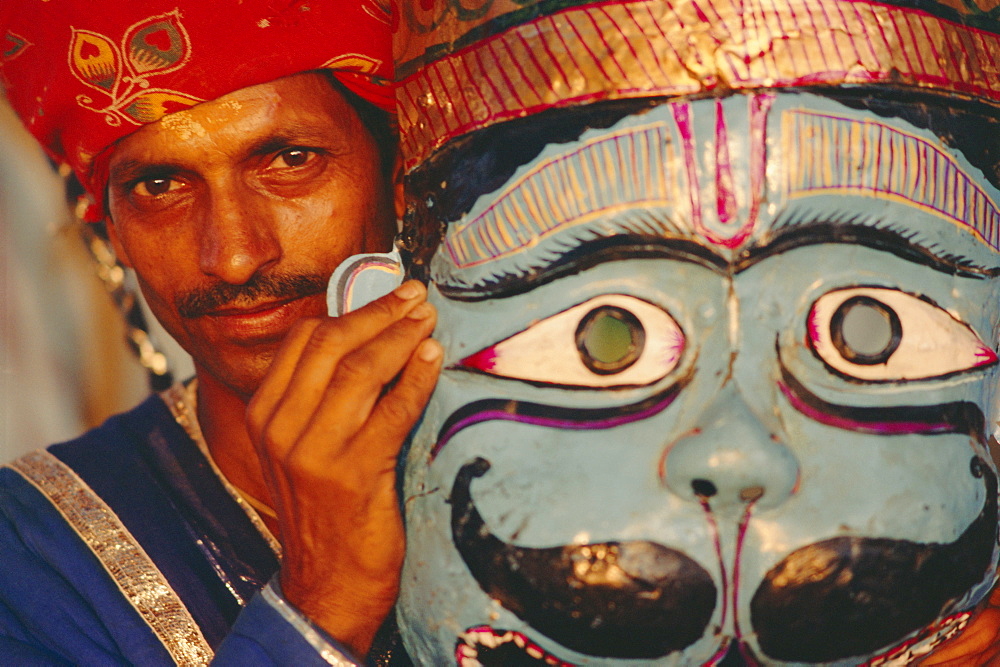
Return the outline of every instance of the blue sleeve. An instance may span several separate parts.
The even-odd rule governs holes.
[[[42,495],[24,479],[9,468],[0,468],[0,632],[0,664],[28,665],[98,664],[103,665],[130,664],[158,665],[170,663],[170,656],[148,627],[122,597],[122,593],[83,543]]]
[[[213,665],[323,665],[339,667],[357,667],[363,664],[354,659],[348,651],[294,608],[282,595],[276,580],[272,580],[265,588],[255,595],[239,616],[232,630],[217,651]]]
[[[173,665],[174,660],[81,539],[41,493],[12,469],[0,466],[0,660],[1,665]],[[253,597],[217,650],[213,665],[331,665],[342,667],[363,665],[351,657],[349,652],[312,623],[283,598],[275,580]]]

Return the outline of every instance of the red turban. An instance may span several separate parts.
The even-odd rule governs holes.
[[[234,91],[304,71],[328,67],[346,87],[389,111],[393,106],[391,45],[388,4],[382,0],[115,0],[100,2],[91,0],[1,0],[0,5],[0,76],[11,104],[29,130],[58,163],[68,163],[100,205],[108,173],[94,160],[116,140],[168,114]]]

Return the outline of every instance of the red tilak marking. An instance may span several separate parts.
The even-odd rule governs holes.
[[[750,174],[751,204],[745,229],[747,236],[756,227],[761,203],[763,201],[766,175],[766,127],[768,115],[775,98],[774,93],[752,94],[748,101],[750,108]]]
[[[679,103],[672,106],[672,110],[675,122],[682,141],[684,164],[690,201],[692,221],[696,230],[703,231],[699,193],[699,185],[690,116],[690,105],[686,103]]]
[[[737,207],[734,190],[732,167],[728,147],[728,138],[726,122],[721,100],[716,99],[715,104],[716,119],[715,128],[715,141],[716,202],[718,218],[721,224],[727,225],[734,221],[737,214]]]
[[[711,243],[731,249],[738,247],[748,239],[757,225],[766,182],[766,127],[768,115],[774,99],[774,94],[756,94],[748,96],[750,120],[748,188],[749,209],[741,222],[737,200],[735,177],[728,144],[728,129],[721,100],[716,102],[716,115],[714,131],[715,151],[715,164],[716,212],[718,223],[723,227],[740,225],[734,232],[724,235],[717,233],[705,225],[699,196],[700,191],[694,133],[688,104],[673,104],[673,115],[682,144],[684,167],[691,206],[691,219],[695,230]]]

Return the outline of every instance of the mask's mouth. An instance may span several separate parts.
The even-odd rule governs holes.
[[[658,658],[686,648],[704,636],[716,605],[717,589],[709,573],[687,555],[659,544],[642,541],[575,544],[545,548],[529,548],[507,543],[492,534],[475,506],[470,493],[471,480],[486,474],[491,464],[480,457],[460,469],[451,494],[453,540],[475,580],[487,594],[538,631],[574,651],[587,655],[627,659]]]
[[[532,665],[555,667],[574,667],[573,663],[563,661],[550,654],[519,632],[496,630],[488,626],[476,626],[469,629],[460,636],[455,651],[456,663],[457,667],[492,667],[521,666],[528,667]]]
[[[531,667],[536,666],[559,667],[577,667],[575,663],[566,662],[546,651],[520,632],[498,630],[486,625],[471,627],[459,636],[455,651],[456,667]],[[731,641],[704,665],[707,667],[757,667],[758,663],[748,647],[735,641]]]

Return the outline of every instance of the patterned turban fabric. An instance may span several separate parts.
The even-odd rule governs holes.
[[[247,87],[304,71],[328,68],[347,88],[384,109],[393,110],[392,71],[389,6],[381,0],[141,0],[100,3],[89,0],[5,0],[0,3],[0,80],[10,103],[28,129],[56,162],[69,164],[98,204],[90,210],[100,212],[107,179],[105,150],[118,139],[166,115]]]

